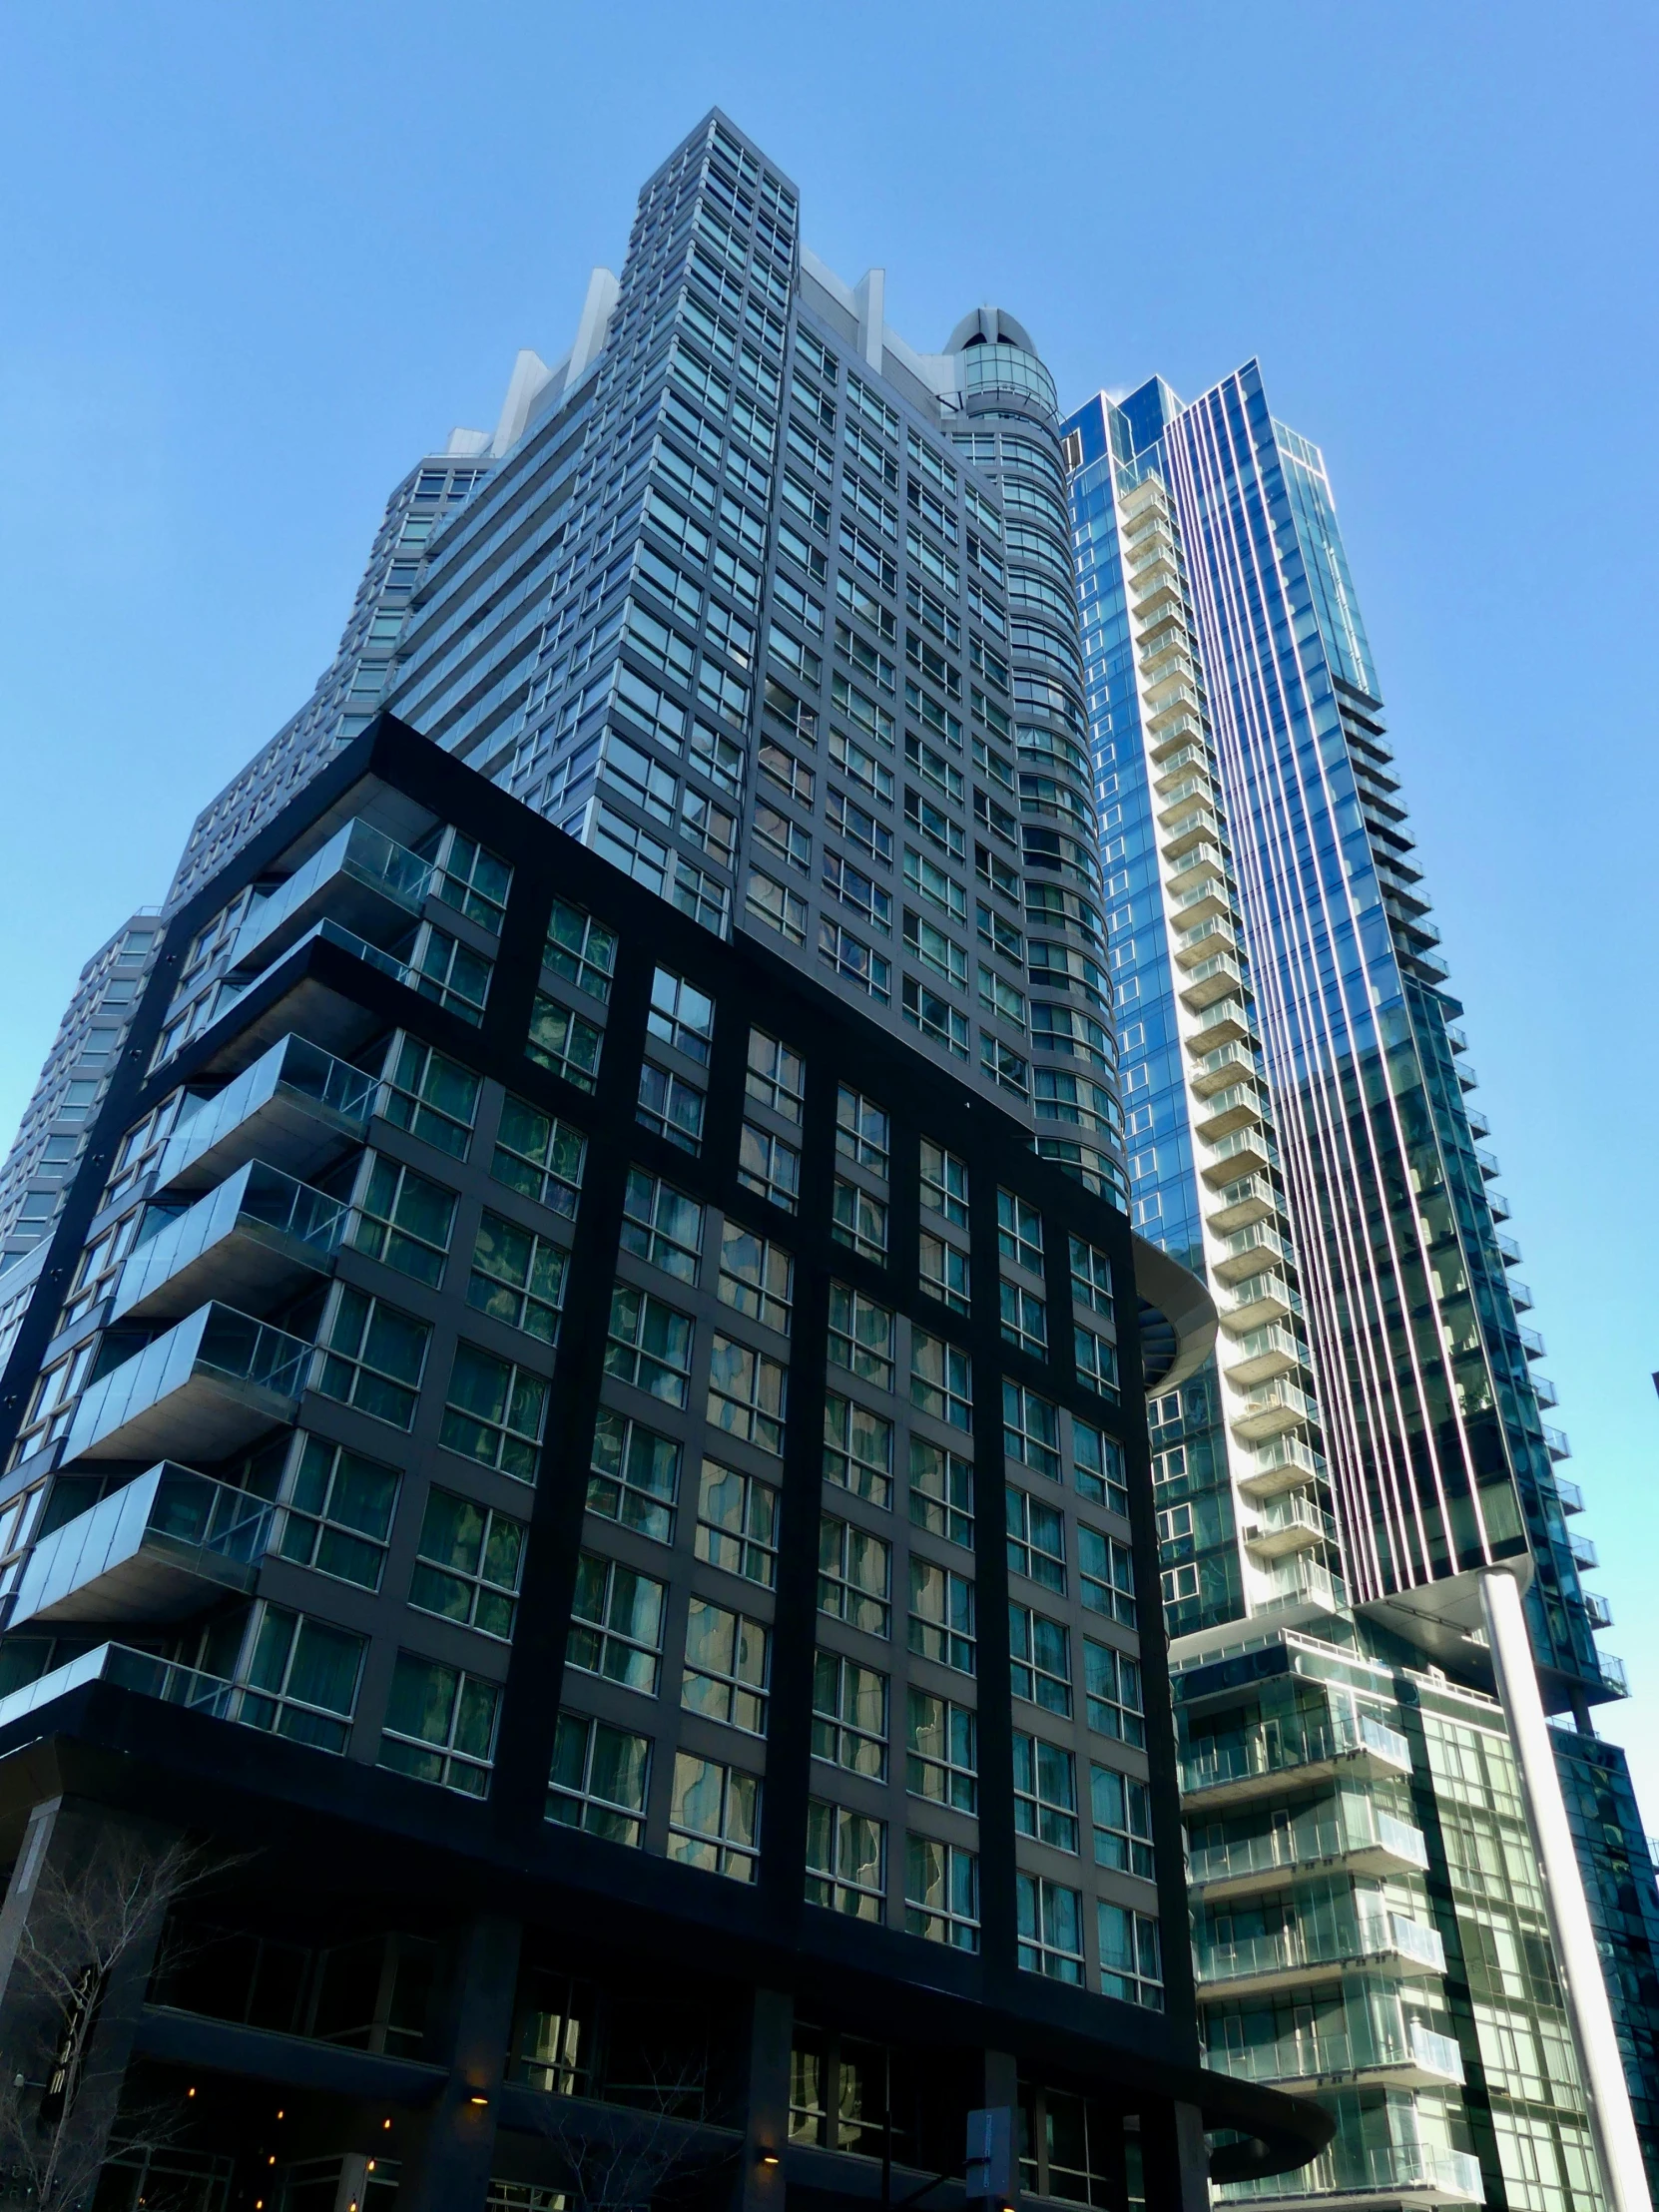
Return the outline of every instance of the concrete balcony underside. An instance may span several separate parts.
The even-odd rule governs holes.
[[[1244,1804],[1316,1786],[1331,1786],[1344,1780],[1363,1781],[1409,1772],[1409,1757],[1402,1762],[1363,1743],[1353,1748],[1332,1751],[1303,1761],[1286,1762],[1252,1773],[1218,1773],[1213,1780],[1194,1776],[1189,1768],[1182,1776],[1182,1803],[1207,1817],[1228,1806]]]

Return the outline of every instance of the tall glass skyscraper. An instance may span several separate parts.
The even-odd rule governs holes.
[[[1140,1230],[1211,1281],[1223,1319],[1216,1360],[1151,1405],[1166,1607],[1179,1673],[1198,1963],[1214,2062],[1315,2089],[1338,2112],[1339,2137],[1307,2193],[1458,2197],[1543,2206],[1646,2199],[1626,2089],[1653,2133],[1653,1878],[1617,1752],[1589,1734],[1592,1704],[1623,1693],[1622,1671],[1592,1640],[1607,1613],[1578,1580],[1594,1551],[1567,1533],[1578,1492],[1554,1471],[1567,1445],[1540,1417],[1554,1395],[1529,1371],[1542,1343],[1518,1322],[1517,1249],[1501,1231],[1463,1046],[1382,726],[1381,700],[1319,450],[1271,416],[1253,363],[1188,407],[1158,378],[1117,404],[1101,396],[1066,425],[1134,1214]],[[1554,1963],[1529,1976],[1508,1963],[1541,1949]],[[1577,1725],[1545,1732],[1543,1706]]]

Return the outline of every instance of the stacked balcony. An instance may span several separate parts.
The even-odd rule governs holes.
[[[218,1596],[251,1592],[270,1537],[274,1509],[268,1500],[166,1461],[150,1469],[35,1543],[13,1599],[7,1626],[170,1622],[187,1617]]]
[[[1226,1942],[1195,1940],[1195,1972],[1202,1993],[1213,1996],[1240,1997],[1341,1979],[1346,1973],[1364,1970],[1405,1979],[1444,1974],[1445,1956],[1440,1936],[1433,1929],[1395,1912],[1357,1912],[1347,1926],[1320,1932],[1295,1924],[1268,1935]]]
[[[1318,2093],[1340,2088],[1373,2086],[1408,2089],[1433,2089],[1460,2085],[1465,2077],[1457,2041],[1399,2013],[1397,2020],[1369,2022],[1370,2032],[1355,2033],[1339,2026],[1322,2033],[1317,2026],[1261,2045],[1231,2049],[1212,2046],[1206,2060],[1216,2070],[1295,2093]]]
[[[1189,1812],[1205,1815],[1235,1805],[1280,1796],[1291,1786],[1330,1785],[1342,1779],[1373,1779],[1382,1775],[1409,1776],[1411,1763],[1408,1740],[1374,1717],[1334,1702],[1326,1714],[1310,1715],[1299,1725],[1276,1722],[1255,1724],[1236,1737],[1190,1754],[1182,1760],[1181,1787]]]
[[[1357,1801],[1337,1798],[1330,1813],[1309,1820],[1276,1827],[1268,1834],[1191,1852],[1189,1874],[1195,1898],[1205,1905],[1282,1890],[1300,1880],[1339,1874],[1385,1877],[1423,1873],[1427,1866],[1427,1846],[1421,1831],[1376,1807],[1368,1797]]]
[[[185,1195],[209,1189],[255,1157],[296,1178],[314,1176],[363,1139],[377,1098],[377,1078],[301,1037],[284,1036],[211,1098],[190,1097],[163,1151],[153,1187],[155,1197]]]
[[[349,1216],[345,1203],[255,1159],[180,1214],[164,1219],[152,1212],[144,1226],[155,1230],[136,1244],[125,1263],[113,1298],[111,1320],[176,1319],[215,1299],[229,1297],[267,1307],[329,1270]]]
[[[1310,1357],[1300,1325],[1302,1303],[1277,1180],[1277,1157],[1259,1065],[1260,1043],[1223,815],[1215,787],[1216,765],[1188,619],[1175,532],[1164,487],[1150,476],[1124,497],[1124,528],[1148,769],[1159,810],[1161,885],[1180,1001],[1191,1125],[1202,1147],[1199,1159],[1208,1267],[1224,1326],[1217,1359],[1224,1379],[1232,1463],[1250,1469],[1255,1480],[1239,1485],[1263,1517],[1245,1525],[1257,1607],[1327,1612],[1347,1596],[1335,1571],[1336,1529],[1319,1490],[1325,1464],[1313,1442],[1320,1411],[1308,1388]]]
[[[312,1344],[233,1308],[216,1303],[204,1305],[83,1390],[65,1441],[64,1463],[104,1460],[153,1461],[164,1458],[214,1461],[253,1441],[274,1426],[294,1422],[313,1352]]]
[[[1483,2204],[1485,2193],[1479,2161],[1472,2153],[1410,2141],[1377,2146],[1335,2145],[1295,2173],[1215,2186],[1212,2200],[1219,2205],[1247,2204],[1264,2212],[1271,2206],[1315,2203],[1343,2208],[1343,2212],[1389,2212],[1396,2206],[1446,2207]]]

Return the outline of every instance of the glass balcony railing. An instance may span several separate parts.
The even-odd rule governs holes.
[[[248,1590],[269,1538],[275,1508],[269,1501],[171,1462],[164,1461],[39,1540],[28,1557],[7,1626],[25,1621],[156,1621],[181,1617],[226,1588]]]
[[[1326,1929],[1293,1926],[1270,1934],[1231,1942],[1194,1941],[1195,1970],[1200,1983],[1212,1984],[1298,1973],[1305,1969],[1381,1963],[1397,1958],[1420,1970],[1443,1972],[1445,1961],[1442,1940],[1434,1930],[1398,1914],[1358,1915],[1349,1926]]]
[[[1351,2031],[1333,2022],[1329,2029],[1314,2028],[1255,2044],[1210,2047],[1206,2061],[1216,2070],[1263,2083],[1298,2081],[1324,2075],[1373,2072],[1405,2075],[1427,2083],[1463,2081],[1461,2054],[1454,2039],[1402,2019],[1392,2023],[1384,2017]]]
[[[1407,1738],[1367,1714],[1356,1714],[1339,1704],[1325,1716],[1314,1715],[1304,1722],[1271,1722],[1189,1753],[1181,1762],[1181,1790],[1193,1794],[1235,1783],[1325,1765],[1368,1753],[1398,1772],[1410,1772],[1410,1753]]]
[[[212,1302],[87,1387],[76,1406],[65,1447],[66,1462],[80,1456],[140,1459],[148,1457],[217,1458],[295,1409],[313,1349],[308,1343],[229,1307]]]
[[[335,944],[354,957],[402,982],[413,982],[413,972],[404,960],[330,918],[323,918],[301,933],[284,949],[287,954],[296,953],[312,941]],[[253,989],[262,978],[255,976],[221,983],[211,1019],[217,1021]]]
[[[1217,2204],[1250,2203],[1286,2199],[1380,2198],[1397,2194],[1432,2204],[1483,2204],[1485,2194],[1479,2161],[1472,2153],[1410,2143],[1366,2147],[1336,2144],[1307,2165],[1289,2173],[1218,2185],[1213,2192]]]
[[[1243,1881],[1340,1859],[1369,1858],[1421,1869],[1427,1866],[1426,1842],[1420,1830],[1373,1807],[1369,1819],[1302,1819],[1266,1834],[1192,1851],[1189,1861],[1190,1880],[1195,1884]]]
[[[1581,1486],[1574,1480],[1556,1473],[1555,1485],[1564,1514],[1576,1514],[1584,1511],[1584,1496]]]
[[[383,906],[387,901],[409,914],[417,913],[434,879],[435,867],[366,823],[357,820],[346,826],[272,893],[252,909],[240,928],[232,960],[233,970],[244,968],[257,956],[268,960],[279,946],[285,928],[298,935],[312,917],[306,910],[333,894],[342,904],[341,919],[354,919],[368,905]]]
[[[1338,1611],[1348,1603],[1349,1593],[1344,1579],[1305,1551],[1273,1562],[1269,1582],[1269,1593],[1257,1608],[1263,1612],[1311,1604],[1325,1611]]]
[[[239,1687],[230,1682],[113,1642],[102,1644],[39,1677],[36,1681],[0,1698],[0,1729],[90,1682],[104,1681],[220,1718],[234,1718]]]
[[[112,1317],[188,1310],[220,1292],[248,1297],[255,1289],[274,1291],[300,1271],[324,1269],[341,1241],[348,1213],[346,1204],[256,1159],[235,1172],[225,1183],[136,1245],[125,1262],[114,1298]]]
[[[256,1154],[292,1173],[316,1163],[341,1136],[362,1136],[374,1106],[378,1079],[297,1035],[277,1041],[221,1091],[188,1107],[166,1142],[157,1173],[157,1191],[206,1184]]]

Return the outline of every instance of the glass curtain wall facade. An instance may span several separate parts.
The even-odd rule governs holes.
[[[1496,1164],[1475,1147],[1457,1071],[1462,1051],[1382,739],[1375,681],[1318,451],[1276,425],[1272,436],[1294,479],[1255,510],[1234,481],[1202,507],[1178,464],[1216,395],[1191,410],[1156,378],[1119,405],[1098,398],[1065,425],[1136,1226],[1210,1280],[1223,1321],[1214,1364],[1150,1404],[1166,1614],[1176,1659],[1200,1991],[1213,2061],[1315,2087],[1339,2119],[1337,2141],[1299,2183],[1307,2195],[1486,2200],[1553,2208],[1601,2201],[1597,2158],[1519,1789],[1517,1754],[1477,1638],[1382,1597],[1366,1483],[1344,1475],[1358,1435],[1421,1434],[1375,1380],[1380,1358],[1425,1373],[1410,1345],[1443,1343],[1439,1403],[1454,1403],[1467,1464],[1440,1520],[1409,1507],[1412,1527],[1464,1525],[1501,1466],[1510,1504],[1487,1500],[1491,1550],[1534,1560],[1527,1621],[1546,1698],[1588,1727],[1587,1704],[1623,1686],[1588,1637],[1605,1610],[1583,1596],[1562,1515],[1581,1501],[1549,1465],[1566,1447],[1523,1396],[1536,1337],[1518,1332],[1486,1181]],[[1552,1731],[1637,2119],[1651,2115],[1653,1875],[1614,1747]],[[1406,1308],[1409,1269],[1377,1196],[1358,1290],[1347,1282],[1364,1166],[1388,1193],[1451,1194],[1408,1214],[1439,1289],[1470,1291],[1462,1313],[1496,1317],[1485,1336]],[[1351,1041],[1332,1052],[1329,1028],[1363,948],[1393,958],[1385,1083]],[[1372,833],[1383,858],[1347,919],[1306,913],[1322,871],[1293,859],[1335,851],[1337,823]],[[1241,550],[1302,578],[1270,620],[1232,574]],[[1279,684],[1341,734],[1322,748],[1294,729],[1265,766],[1286,716],[1261,671],[1271,658]],[[1369,1354],[1346,1323],[1374,1298],[1396,1330]],[[1436,2054],[1440,2071],[1378,2056],[1388,2035]],[[1279,1434],[1251,1447],[1251,1400],[1272,1397]],[[1339,1156],[1347,1179],[1333,1202],[1314,1177]],[[1453,1589],[1479,1556],[1465,1549],[1442,1565]],[[1373,1249],[1399,1272],[1378,1293]],[[1271,1354],[1280,1387],[1249,1386]],[[1243,623],[1244,643],[1225,632],[1219,604]],[[1425,1582],[1432,1543],[1408,1568]]]

